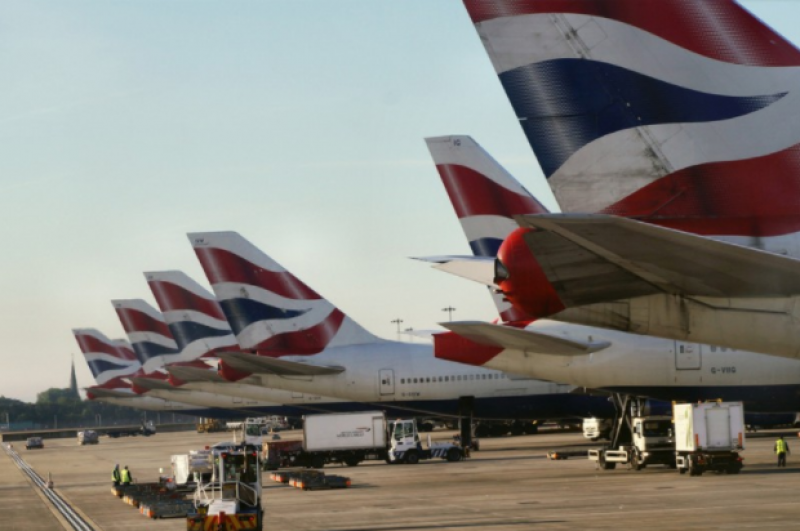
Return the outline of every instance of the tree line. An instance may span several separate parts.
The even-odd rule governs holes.
[[[156,420],[158,414],[127,407],[114,405],[94,400],[84,400],[72,389],[51,388],[38,393],[35,404],[0,396],[0,425],[10,424],[11,429],[37,429],[86,427],[137,424],[145,420]],[[176,422],[193,422],[194,418],[181,415],[168,414],[161,415],[162,422],[173,422],[173,416]]]

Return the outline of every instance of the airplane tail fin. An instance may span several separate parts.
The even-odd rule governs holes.
[[[512,232],[519,228],[513,216],[549,213],[547,209],[503,167],[469,136],[453,135],[426,139],[427,145],[466,237],[475,256],[484,257],[496,257],[501,244]],[[490,287],[493,299],[504,322],[531,321],[533,317],[515,308]]]
[[[162,315],[148,303],[141,299],[124,299],[120,300],[113,300],[112,304],[131,344],[145,372],[152,372],[162,367],[167,363],[178,360],[176,358],[180,351]]]
[[[214,358],[217,352],[230,352],[239,350],[239,346],[231,328],[217,300],[210,292],[181,271],[145,272],[145,277],[166,322],[181,352],[181,360],[193,360],[201,358]]]
[[[800,231],[800,116],[800,54],[799,50],[732,0],[660,0],[656,4],[639,0],[463,0],[529,142],[564,212],[601,213],[628,216],[698,234],[750,238],[776,236]]]
[[[121,386],[127,385],[119,382],[120,378],[131,376],[139,371],[141,364],[131,347],[125,340],[112,340],[96,329],[89,328],[73,329],[73,334],[84,357],[98,385],[103,386],[114,386],[115,381]]]
[[[316,354],[327,348],[383,341],[359,325],[247,240],[235,232],[205,232],[188,234],[189,239],[223,310],[242,348],[271,356]]]

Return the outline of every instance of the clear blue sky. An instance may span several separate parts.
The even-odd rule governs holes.
[[[191,231],[237,230],[374,333],[393,338],[392,318],[402,317],[404,328],[428,329],[447,317],[442,308],[453,305],[456,319],[493,319],[493,308],[483,288],[408,260],[407,256],[469,252],[422,139],[429,135],[470,134],[552,208],[554,202],[460,0],[332,0],[206,1],[10,0],[0,3],[0,153],[0,234],[4,251],[0,254],[1,394],[30,401],[44,388],[67,386],[71,353],[75,354],[79,385],[90,386],[92,379],[71,334],[72,327],[95,327],[112,337],[124,336],[109,301],[116,298],[151,298],[142,271],[179,268],[206,284],[184,233]],[[800,4],[787,0],[753,0],[742,3],[794,42],[800,42]]]

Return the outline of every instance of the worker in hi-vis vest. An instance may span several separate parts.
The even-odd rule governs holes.
[[[132,476],[129,470],[127,465],[126,465],[121,472],[121,483],[124,487],[124,485],[129,485],[133,480],[132,481]]]
[[[786,467],[786,455],[790,452],[788,444],[781,435],[775,444],[774,450],[778,457],[778,467]]]
[[[112,472],[112,481],[114,486],[119,486],[121,479],[120,471],[119,469],[119,465],[115,463],[115,466]]]

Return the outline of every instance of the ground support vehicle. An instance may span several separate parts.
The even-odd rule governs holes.
[[[209,482],[200,482],[193,496],[194,512],[187,516],[186,525],[187,531],[205,531],[209,529],[263,530],[263,518],[261,503],[261,477],[258,453],[254,446],[243,446],[238,449],[231,449],[212,452],[210,456],[212,463],[212,476]]]
[[[202,418],[196,425],[196,429],[197,433],[209,433],[222,432],[227,430],[227,426],[218,419]]]
[[[743,467],[743,459],[738,452],[744,449],[745,438],[744,408],[742,402],[712,402],[695,404],[678,404],[674,405],[676,464],[681,475],[688,471],[691,476],[701,475],[706,471],[711,471],[738,474]]]
[[[612,423],[611,419],[600,419],[592,417],[583,419],[582,427],[584,438],[588,439],[592,441],[597,441],[601,439],[608,439],[611,433]]]
[[[129,436],[139,436],[137,435],[150,436],[156,434],[156,428],[152,421],[148,421],[147,423],[143,423],[138,427],[113,429],[115,428],[108,429],[104,431],[105,435],[111,438],[115,438]]]
[[[206,482],[210,481],[213,471],[213,461],[211,456],[212,450],[194,450],[186,454],[171,455],[171,463],[172,475],[168,479],[172,481],[178,490],[191,488],[193,491],[200,482]]]
[[[99,437],[97,432],[93,430],[85,430],[77,433],[77,441],[79,445],[95,444],[99,444]]]
[[[364,460],[384,460],[388,463],[415,463],[422,459],[441,458],[451,461],[460,461],[465,455],[460,445],[451,442],[435,443],[428,442],[427,448],[423,447],[414,419],[402,419],[387,421],[383,412],[361,412],[359,413],[310,415],[304,417],[304,438],[302,442],[286,441],[272,441],[264,443],[262,452],[265,469],[273,470],[284,467],[300,466],[319,469],[330,463],[342,463],[354,467]]]
[[[26,441],[26,450],[37,449],[43,449],[44,445],[43,441],[41,437],[29,437]]]
[[[599,468],[607,470],[614,469],[617,464],[625,464],[635,470],[640,470],[648,465],[659,464],[675,468],[675,456],[672,417],[668,415],[637,416],[637,412],[642,410],[643,402],[626,395],[613,395],[618,414],[612,425],[611,443],[606,447],[592,449],[588,450],[588,459],[595,462]]]

